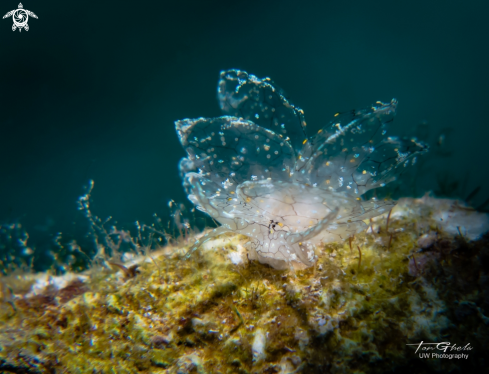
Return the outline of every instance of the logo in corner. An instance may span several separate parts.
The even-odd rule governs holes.
[[[20,33],[23,28],[27,31],[29,30],[28,21],[29,16],[33,17],[37,19],[39,18],[32,12],[28,10],[24,9],[22,3],[19,3],[18,8],[11,11],[4,15],[3,18],[4,19],[11,16],[13,20],[12,31],[14,31],[18,28]]]

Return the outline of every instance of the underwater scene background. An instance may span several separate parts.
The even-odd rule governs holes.
[[[2,20],[0,153],[0,371],[24,373],[138,373],[284,373],[457,372],[466,367],[486,370],[489,365],[484,355],[489,342],[489,247],[489,201],[487,144],[489,124],[484,110],[489,98],[487,2],[294,2],[290,1],[246,2],[49,2],[22,4],[39,18],[28,17],[29,30],[12,30],[12,16]],[[4,14],[22,6],[5,3]]]

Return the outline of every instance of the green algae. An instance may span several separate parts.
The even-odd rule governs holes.
[[[408,200],[396,207],[387,229],[385,217],[373,221],[370,229],[353,240],[324,247],[315,266],[305,269],[282,271],[248,260],[243,250],[244,238],[239,236],[223,236],[207,244],[186,261],[182,260],[186,246],[165,247],[125,266],[137,266],[137,272],[130,273],[117,269],[94,268],[60,288],[53,286],[30,288],[40,280],[40,275],[12,275],[1,279],[0,310],[0,367],[6,372],[61,373],[370,373],[391,371],[402,368],[418,372],[451,371],[459,364],[450,360],[422,360],[408,344],[423,341],[450,341],[459,345],[469,344],[474,348],[465,363],[477,368],[482,362],[478,355],[489,342],[488,267],[489,250],[486,237],[472,242],[463,237],[446,234],[433,218],[432,209],[422,200]],[[437,232],[435,242],[428,248],[418,248],[420,234]],[[232,252],[244,262],[236,266],[229,258]]]

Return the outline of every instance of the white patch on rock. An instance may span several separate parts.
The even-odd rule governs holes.
[[[258,328],[255,333],[254,335],[254,339],[252,345],[253,361],[256,362],[263,360],[265,357],[266,339],[266,335],[262,328]]]
[[[64,288],[70,283],[75,280],[85,281],[88,277],[87,276],[72,274],[74,273],[67,273],[61,276],[52,276],[44,273],[39,275],[39,276],[36,280],[32,285],[30,291],[24,296],[30,297],[42,294],[49,287],[53,287],[56,291]]]

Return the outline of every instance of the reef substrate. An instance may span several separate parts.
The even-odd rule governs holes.
[[[18,373],[319,373],[453,372],[463,368],[487,368],[489,363],[484,354],[489,344],[489,256],[488,217],[456,201],[436,199],[426,196],[420,199],[402,199],[388,217],[384,215],[372,221],[369,229],[352,240],[325,246],[320,250],[318,263],[310,268],[281,271],[249,260],[243,245],[246,237],[226,235],[206,243],[187,260],[181,259],[194,238],[179,246],[168,246],[119,266],[95,267],[83,274],[67,274],[58,278],[47,274],[15,274],[0,279],[0,371]],[[444,342],[472,348],[465,359],[421,358],[412,344],[423,342]]]

